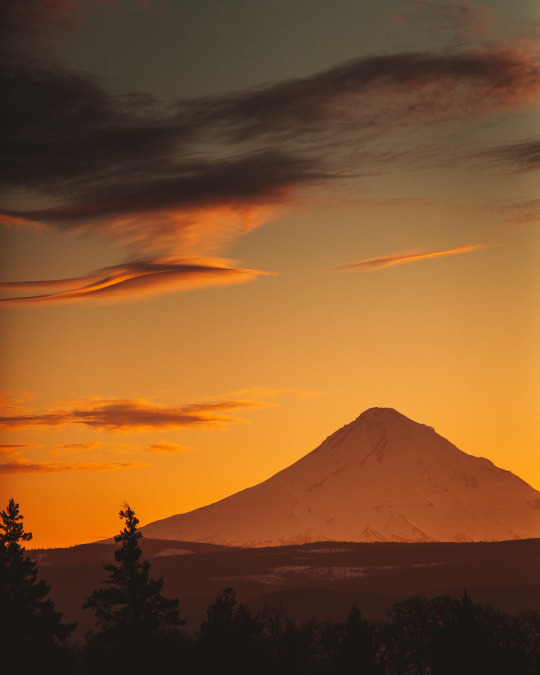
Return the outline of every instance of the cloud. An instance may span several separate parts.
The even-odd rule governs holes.
[[[49,452],[50,455],[78,454],[100,449],[103,444],[101,442],[93,442],[89,443],[81,443],[59,444],[54,446]]]
[[[74,443],[58,445],[55,448],[70,451],[84,451],[96,449],[101,447],[102,443],[100,442],[94,442],[90,443]]]
[[[0,283],[0,291],[8,291],[45,288],[60,289],[53,293],[0,298],[0,303],[18,304],[23,303],[41,303],[75,301],[80,299],[105,300],[115,299],[119,297],[130,298],[160,293],[212,285],[225,285],[241,283],[267,273],[229,266],[225,260],[144,260],[107,268],[83,277],[61,280],[10,282]]]
[[[497,16],[493,10],[487,7],[473,5],[466,0],[459,2],[434,3],[427,0],[417,0],[409,3],[411,11],[391,18],[398,22],[406,22],[410,20],[417,20],[428,22],[435,27],[448,27],[462,34],[476,37],[488,34],[493,30],[497,22]]]
[[[53,58],[38,59],[28,50],[29,38],[46,16],[60,18],[75,6],[66,0],[29,1],[24,13],[18,16],[11,1],[8,11],[17,34],[4,55],[7,65],[0,77],[4,105],[0,114],[0,185],[7,198],[0,219],[6,226],[25,226],[92,233],[126,249],[119,264],[96,275],[83,275],[71,286],[59,278],[47,286],[56,292],[22,299],[7,298],[5,302],[87,301],[99,297],[118,300],[167,290],[183,291],[201,283],[218,284],[254,279],[260,272],[229,268],[225,260],[214,270],[202,269],[187,275],[184,265],[197,258],[205,268],[207,257],[219,255],[227,244],[267,222],[302,189],[393,168],[393,152],[376,145],[380,139],[405,127],[435,125],[478,117],[534,104],[540,90],[540,68],[531,52],[512,44],[448,52],[398,53],[366,56],[309,76],[231,93],[163,104],[144,94],[113,96],[91,75],[65,68]],[[445,3],[438,8],[454,21],[479,16],[478,9],[463,3]],[[400,154],[418,155],[418,148],[400,148]],[[428,12],[429,5],[417,2],[417,12]]]
[[[20,455],[22,450],[29,448],[43,447],[38,444],[0,444],[0,455],[9,456],[15,456]]]
[[[32,394],[25,392],[0,392],[0,411],[8,412],[11,411],[15,412],[19,410],[21,405],[32,399]]]
[[[501,223],[503,226],[512,228],[519,227],[524,227],[537,226],[540,222],[540,199],[532,199],[513,203],[507,203],[495,209],[495,212],[505,217]]]
[[[131,443],[118,443],[108,444],[105,449],[102,442],[60,444],[56,446],[48,453],[52,455],[77,454],[101,449],[110,454],[128,454],[132,455],[135,452],[146,452],[160,454],[164,454],[185,452],[189,452],[193,449],[191,447],[170,442],[162,441],[163,442],[151,444],[146,446],[141,446]],[[0,453],[2,451],[0,446]]]
[[[316,75],[218,99],[206,99],[198,114],[204,120],[230,127],[236,139],[279,136],[309,139],[313,134],[330,133],[339,136],[392,132],[396,124],[403,126],[420,121],[424,124],[471,118],[504,109],[533,103],[540,88],[540,69],[532,55],[518,48],[500,46],[490,48],[439,54],[426,52],[390,54],[366,57],[348,62]]]
[[[478,153],[475,157],[487,158],[507,165],[514,170],[524,171],[534,171],[540,169],[540,140],[533,139],[527,141],[503,145]]]
[[[309,77],[231,94],[179,102],[174,109],[162,109],[150,98],[139,95],[129,98],[112,96],[88,75],[35,64],[15,63],[2,86],[9,103],[0,122],[3,138],[4,186],[39,190],[56,204],[33,210],[5,209],[5,220],[17,219],[60,229],[91,228],[93,232],[133,241],[143,249],[154,238],[165,238],[167,245],[187,228],[197,230],[199,218],[209,209],[240,209],[246,205],[283,204],[292,188],[335,178],[341,170],[320,155],[321,140],[332,140],[335,149],[350,137],[368,142],[371,137],[395,131],[396,126],[469,118],[533,102],[540,87],[540,68],[531,55],[522,50],[505,46],[454,53],[403,53],[363,57]],[[220,213],[205,233],[209,238],[221,217]],[[202,148],[207,159],[201,160]]]
[[[23,3],[13,0],[6,0],[0,4],[0,19],[1,33],[3,40],[3,49],[8,49],[20,51],[20,40],[36,39],[42,37],[59,28],[67,18],[64,14],[62,22],[61,14],[74,5],[74,0],[27,0]]]
[[[192,451],[190,447],[168,442],[163,442],[159,443],[153,444],[141,449],[146,452],[165,454],[163,453],[170,453],[187,452]]]
[[[144,462],[110,462],[80,463],[68,464],[60,462],[39,462],[23,459],[5,463],[0,464],[0,474],[29,473],[56,473],[79,472],[87,472],[106,471],[124,469],[147,466],[151,464]]]
[[[429,259],[459,255],[491,247],[486,245],[472,245],[450,249],[425,253],[417,252],[410,252],[397,254],[390,256],[367,259],[352,263],[344,266],[340,269],[347,271],[367,269],[365,270],[376,270],[403,264],[413,262]]]
[[[35,40],[41,43],[36,47],[43,49],[42,40],[60,31],[73,30],[76,26],[77,14],[83,4],[78,0],[25,0],[21,3],[17,0],[4,0],[0,5],[0,19],[1,33],[4,40],[4,49],[8,48],[15,51],[21,52],[21,39],[25,42],[24,47],[25,51],[36,50]],[[124,5],[134,8],[147,8],[152,1],[153,6],[159,0],[145,0],[141,1],[131,0]],[[85,0],[85,4],[112,4],[120,0]]]
[[[35,426],[58,427],[70,424],[81,424],[97,429],[116,431],[136,432],[160,428],[214,427],[221,424],[240,421],[239,418],[231,417],[222,413],[230,410],[264,407],[268,404],[260,401],[238,400],[221,401],[216,403],[194,404],[177,407],[158,406],[142,399],[90,399],[81,401],[77,405],[67,409],[58,409],[39,414],[14,414],[0,416],[0,427],[11,428],[22,428]]]

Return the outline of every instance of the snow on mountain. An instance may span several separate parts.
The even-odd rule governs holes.
[[[254,547],[303,543],[322,540],[367,542],[372,541],[488,541],[540,537],[540,493],[511,472],[496,467],[491,461],[465,454],[429,427],[415,422],[390,408],[372,408],[327,438],[318,448],[262,483],[202,508],[153,522],[141,528],[146,537]]]

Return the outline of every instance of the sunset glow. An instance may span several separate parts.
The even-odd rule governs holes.
[[[118,506],[127,500],[143,524],[206,505],[264,480],[314,449],[330,434],[373,406],[389,407],[430,426],[466,453],[486,457],[540,489],[540,312],[540,244],[538,3],[491,0],[484,2],[337,2],[237,3],[115,0],[25,0],[25,11],[8,10],[0,29],[0,49],[8,66],[3,74],[2,163],[0,302],[1,321],[0,490],[4,507],[11,496],[19,503],[35,547],[65,546],[109,537],[116,532]]]

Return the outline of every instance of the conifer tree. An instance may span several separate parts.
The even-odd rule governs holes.
[[[23,517],[19,511],[19,504],[10,498],[6,511],[0,512],[0,648],[2,666],[10,673],[25,673],[44,672],[48,668],[53,672],[66,672],[70,668],[71,656],[64,643],[77,624],[65,624],[61,622],[62,614],[56,610],[53,600],[47,597],[51,587],[42,579],[38,580],[37,563],[25,555],[25,547],[20,543],[32,540],[32,532],[24,532]]]
[[[144,672],[149,667],[156,668],[156,659],[166,659],[178,643],[176,628],[186,623],[178,614],[178,599],[162,597],[163,578],[153,579],[149,577],[150,563],[145,560],[141,561],[142,551],[138,542],[142,535],[137,526],[139,522],[130,506],[125,504],[118,515],[125,521],[123,530],[115,538],[115,542],[120,545],[115,552],[116,563],[103,567],[110,574],[104,582],[107,587],[96,590],[87,598],[83,608],[94,609],[99,629],[98,633],[89,633],[86,659],[89,672],[130,672]],[[167,672],[163,662],[159,672]]]

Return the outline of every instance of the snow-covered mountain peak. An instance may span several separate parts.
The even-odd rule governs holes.
[[[381,422],[386,422],[390,423],[398,419],[402,419],[410,421],[409,419],[395,409],[386,407],[373,407],[364,411],[356,418],[355,423],[376,421]]]
[[[469,541],[540,537],[540,493],[508,471],[498,468],[490,461],[464,453],[428,426],[413,421],[392,408],[371,408],[331,435],[318,447],[293,464],[261,483],[208,506],[152,523],[143,528],[145,536],[236,545],[263,546],[325,540],[378,541]]]
[[[396,459],[397,455],[408,456],[412,459],[428,455],[436,450],[443,453],[458,451],[455,447],[436,433],[432,427],[415,422],[392,408],[381,408],[375,407],[367,410],[352,422],[346,425],[327,438],[317,449],[303,459],[308,459],[312,455],[322,456],[332,454],[339,461],[347,463],[351,461],[367,461],[369,457],[381,461],[387,456]]]
[[[384,428],[397,427],[402,431],[408,428],[418,430],[423,429],[433,432],[433,427],[416,422],[412,420],[393,408],[381,407],[373,407],[363,412],[351,424],[356,426],[361,425],[365,426],[374,425],[378,428]]]

